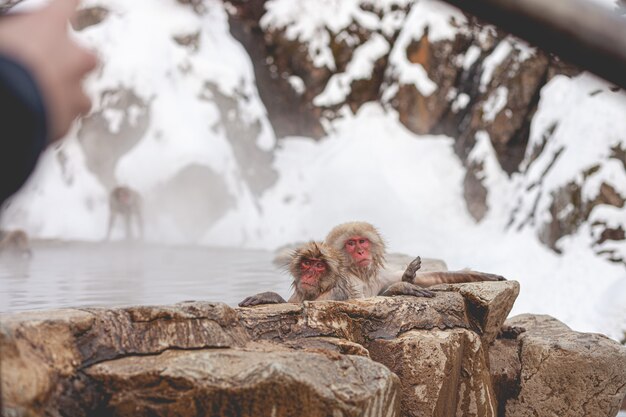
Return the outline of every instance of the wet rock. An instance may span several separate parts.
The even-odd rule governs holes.
[[[489,368],[498,405],[498,416],[505,416],[506,409],[505,408],[507,401],[518,396],[520,388],[521,360],[518,353],[520,343],[518,339],[498,338],[494,342],[489,348]]]
[[[508,281],[437,286],[435,298],[403,297],[378,297],[340,302],[329,301],[233,308],[220,303],[188,302],[170,306],[71,309],[2,315],[0,333],[2,412],[7,415],[65,415],[72,416],[107,415],[224,415],[328,415],[327,410],[336,410],[335,415],[444,415],[493,416],[505,409],[507,416],[529,416],[541,409],[553,413],[536,415],[571,415],[570,410],[587,410],[589,415],[606,415],[618,409],[626,388],[626,349],[604,337],[573,332],[557,321],[543,316],[523,316],[506,324],[526,328],[526,332],[501,332],[507,339],[493,340],[520,289],[516,282]]]
[[[200,303],[192,302],[160,307],[145,306],[109,309],[85,309],[96,317],[92,327],[75,342],[81,354],[83,364],[89,364],[121,356],[133,354],[154,354],[171,348],[184,349],[193,349],[213,347],[222,348],[244,345],[249,339],[243,328],[239,324],[236,313],[232,308],[220,303]]]
[[[370,357],[369,351],[363,346],[345,339],[333,337],[309,337],[285,342],[285,346],[294,349],[301,349],[309,351],[319,351],[334,352],[342,354]]]
[[[82,410],[94,409],[100,400],[97,389],[84,380],[80,370],[87,365],[118,357],[135,354],[155,354],[172,348],[183,349],[195,349],[211,347],[223,348],[245,344],[250,339],[239,324],[234,310],[223,304],[215,303],[182,303],[174,306],[152,307],[146,306],[110,309],[94,308],[80,310],[68,309],[0,316],[0,352],[2,371],[1,380],[3,406],[7,412],[56,415],[59,409],[76,408]],[[77,412],[72,415],[83,415]]]
[[[466,316],[464,299],[461,295],[453,292],[442,292],[432,299],[416,297],[375,297],[367,299],[351,300],[341,302],[329,301],[305,302],[301,305],[293,304],[270,305],[238,309],[241,322],[254,340],[265,340],[282,341],[308,337],[326,336],[343,338],[361,344],[377,338],[393,338],[404,332],[415,329],[437,329],[464,328],[469,326],[469,321]]]
[[[94,316],[86,312],[68,309],[10,315],[0,315],[0,391],[2,395],[3,414],[11,410],[17,415],[26,414],[43,415],[45,410],[53,410],[59,407],[59,393],[65,388],[58,382],[71,378],[81,362],[81,355],[75,343],[76,337],[93,325]]]
[[[479,333],[484,344],[488,345],[494,341],[502,326],[513,306],[515,300],[519,293],[520,288],[518,281],[498,281],[496,282],[487,282],[456,284],[440,285],[432,287],[432,289],[439,289],[447,291],[458,291],[463,297],[466,304],[466,309],[472,328]]]
[[[87,374],[100,383],[110,398],[103,408],[107,414],[118,416],[143,416],[168,415],[201,416],[294,416],[298,415],[317,416],[399,416],[398,377],[382,365],[358,356],[301,352],[260,352],[227,350],[169,351],[156,356],[123,358],[98,364],[87,369]]]
[[[517,397],[509,399],[506,405],[506,417],[581,416],[616,416],[626,392],[626,349],[618,343],[600,334],[581,333],[573,331],[553,317],[524,314],[508,320],[506,324],[523,327],[526,331],[519,336],[519,347],[510,344],[508,356],[513,355],[513,350],[519,357],[521,367],[519,391]]]
[[[454,415],[492,417],[497,416],[497,405],[485,356],[485,352],[480,339],[475,333],[462,329],[455,329],[446,331],[436,330],[428,331],[416,330],[405,333],[394,339],[378,339],[367,345],[372,359],[384,364],[401,378],[401,408],[405,416],[432,416],[442,417]]]

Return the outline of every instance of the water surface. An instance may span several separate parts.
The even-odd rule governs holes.
[[[0,257],[0,312],[67,307],[169,304],[191,300],[214,301],[223,302],[233,306],[247,296],[262,291],[276,291],[286,298],[289,294],[290,277],[272,264],[273,253],[268,251],[185,246],[148,245],[135,243],[33,242],[33,257],[29,260]]]

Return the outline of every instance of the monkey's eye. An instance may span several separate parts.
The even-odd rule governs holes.
[[[359,239],[359,243],[362,244],[363,244],[368,240],[366,239]]]
[[[319,269],[322,269],[326,267],[324,266],[326,266],[324,262],[320,261],[319,261],[315,263],[315,267]]]
[[[307,267],[311,266],[311,261],[307,259],[306,259],[302,261],[302,265]]]
[[[353,240],[349,240],[346,242],[346,246],[353,246],[355,245],[355,241]]]

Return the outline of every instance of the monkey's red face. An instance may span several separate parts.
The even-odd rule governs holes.
[[[119,199],[121,203],[128,205],[131,203],[131,197],[130,193],[126,190],[121,190],[119,194]]]
[[[318,287],[320,279],[327,270],[327,266],[325,262],[319,259],[315,258],[303,258],[300,264],[301,274],[300,283],[307,286],[314,287]]]
[[[370,265],[372,261],[372,258],[370,248],[371,244],[370,240],[364,237],[360,236],[353,236],[347,240],[344,246],[345,249],[350,256],[352,262],[360,267],[366,267]]]

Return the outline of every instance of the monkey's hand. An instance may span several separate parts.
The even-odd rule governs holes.
[[[286,303],[286,301],[278,294],[274,292],[264,292],[246,298],[238,304],[241,307],[247,307],[264,304],[271,304]]]
[[[417,285],[407,282],[398,282],[391,285],[384,290],[380,295],[385,296],[392,296],[407,295],[419,297],[426,297],[430,298],[435,296],[435,293],[428,290],[424,289]]]
[[[421,257],[418,256],[408,265],[404,273],[403,272],[402,281],[404,282],[408,282],[413,283],[416,273],[421,267]]]

